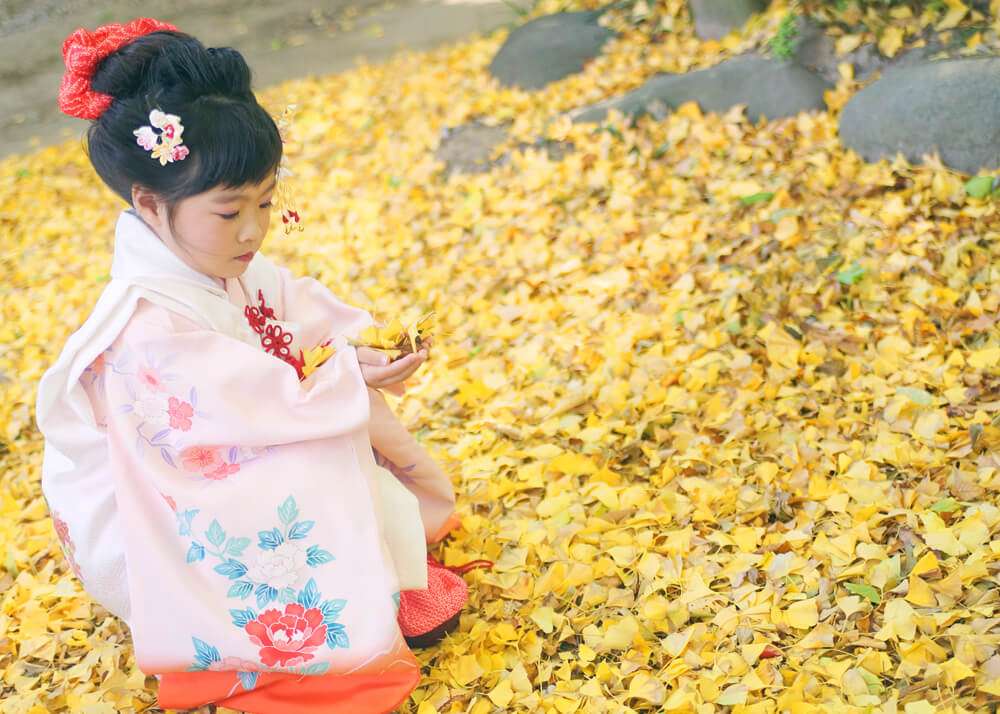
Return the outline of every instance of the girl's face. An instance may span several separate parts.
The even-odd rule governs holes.
[[[221,286],[225,287],[224,279],[239,277],[247,268],[250,260],[240,260],[239,256],[259,251],[267,232],[270,221],[272,196],[276,180],[271,176],[259,184],[230,189],[220,186],[180,201],[175,206],[173,229],[169,225],[166,208],[156,197],[138,187],[133,187],[133,203],[139,215],[174,253],[190,267],[221,282]]]

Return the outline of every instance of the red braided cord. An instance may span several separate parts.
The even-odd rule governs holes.
[[[91,86],[91,79],[97,67],[103,59],[134,39],[159,30],[177,30],[176,26],[151,18],[138,18],[124,24],[113,23],[99,27],[92,32],[82,28],[77,29],[63,41],[62,52],[66,68],[62,79],[58,97],[60,110],[67,115],[85,119],[96,119],[109,107],[113,100],[111,95],[94,91]]]

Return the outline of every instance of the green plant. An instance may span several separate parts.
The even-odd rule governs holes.
[[[789,59],[794,56],[797,44],[798,28],[798,16],[794,13],[789,12],[782,20],[774,37],[770,40],[769,45],[772,52],[777,56],[784,59]]]

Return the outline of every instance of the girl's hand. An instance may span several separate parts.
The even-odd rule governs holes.
[[[358,359],[364,379],[367,385],[373,388],[386,390],[399,396],[405,391],[404,381],[415,373],[422,363],[428,359],[429,351],[425,348],[416,353],[410,354],[391,363],[388,356],[383,352],[367,347],[358,347],[357,352]]]

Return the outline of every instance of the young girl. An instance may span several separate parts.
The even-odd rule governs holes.
[[[249,712],[388,712],[404,702],[419,680],[419,665],[407,645],[429,644],[454,627],[467,594],[460,568],[446,569],[425,550],[458,525],[451,482],[392,414],[378,389],[398,389],[428,356],[426,349],[391,363],[384,353],[350,345],[373,320],[367,312],[345,305],[311,277],[295,278],[262,255],[283,148],[278,128],[251,92],[249,69],[238,51],[208,47],[164,22],[142,19],[71,34],[62,46],[66,70],[59,96],[63,112],[93,121],[88,132],[88,154],[100,178],[132,207],[118,218],[110,281],[91,314],[40,381],[36,415],[46,442],[41,484],[69,564],[92,598],[129,623],[139,668],[160,678],[159,706],[186,709],[214,703]],[[336,351],[314,371],[307,371],[303,353],[324,344]]]

